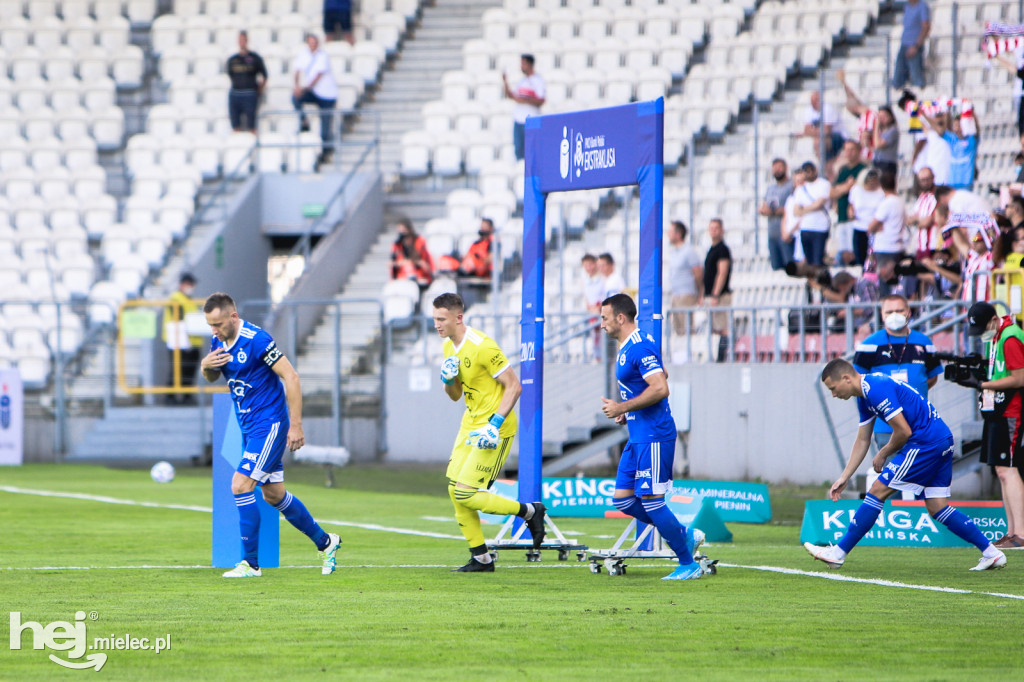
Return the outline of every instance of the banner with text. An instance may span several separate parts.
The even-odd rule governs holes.
[[[715,509],[721,519],[726,522],[757,523],[768,523],[772,518],[768,485],[757,483],[723,481],[681,480],[674,482],[673,495],[700,496],[712,501]]]
[[[887,502],[873,527],[858,544],[869,546],[930,547],[965,547],[966,543],[929,515],[923,501],[907,501],[898,500]],[[834,503],[827,500],[815,500],[806,502],[800,537],[801,541],[819,545],[834,544],[845,534],[860,504],[860,500],[842,500]],[[949,503],[971,518],[986,537],[993,540],[1005,533],[1007,526],[1002,503],[991,501],[962,501]]]
[[[0,465],[22,465],[24,455],[23,386],[19,371],[15,369],[2,369],[0,373]]]

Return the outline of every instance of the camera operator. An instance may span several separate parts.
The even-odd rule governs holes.
[[[956,382],[963,386],[981,390],[981,411],[984,420],[981,461],[992,466],[1000,482],[1007,525],[1006,534],[994,543],[1000,548],[1024,548],[1024,484],[1020,472],[1024,465],[1024,449],[1022,445],[1022,403],[1021,390],[1024,385],[1024,330],[1016,325],[1012,316],[1000,317],[992,305],[985,302],[976,302],[968,311],[968,336],[979,336],[987,346],[988,380],[984,381],[973,375],[963,377]]]
[[[881,301],[881,316],[883,327],[866,338],[857,346],[853,362],[855,368],[860,374],[881,373],[909,385],[927,399],[929,389],[937,382],[942,370],[941,364],[934,354],[935,350],[931,340],[923,333],[909,328],[911,309],[907,299],[900,295],[887,295]],[[878,450],[888,443],[893,429],[883,420],[875,420],[873,435]]]

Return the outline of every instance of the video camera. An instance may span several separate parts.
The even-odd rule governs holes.
[[[974,353],[963,356],[947,353],[935,353],[934,357],[944,363],[944,379],[957,383],[968,379],[973,376],[983,381],[987,379],[987,372],[985,359],[981,355]]]

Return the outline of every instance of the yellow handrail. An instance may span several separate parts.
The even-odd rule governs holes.
[[[117,318],[117,376],[118,384],[123,391],[130,395],[172,394],[227,393],[227,386],[212,386],[202,389],[198,386],[182,386],[181,381],[181,364],[180,349],[176,347],[172,350],[173,382],[171,386],[148,386],[132,387],[127,385],[125,373],[125,344],[122,332],[124,311],[128,308],[162,308],[172,310],[172,319],[164,321],[164,325],[168,322],[180,322],[184,319],[179,316],[181,312],[180,302],[172,299],[152,300],[135,299],[123,302],[119,307]],[[200,307],[206,299],[190,299]]]

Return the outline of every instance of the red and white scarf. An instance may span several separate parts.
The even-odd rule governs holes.
[[[1024,24],[1011,24],[1000,22],[986,22],[982,44],[982,50],[990,60],[1003,52],[1013,52],[1024,47]]]

